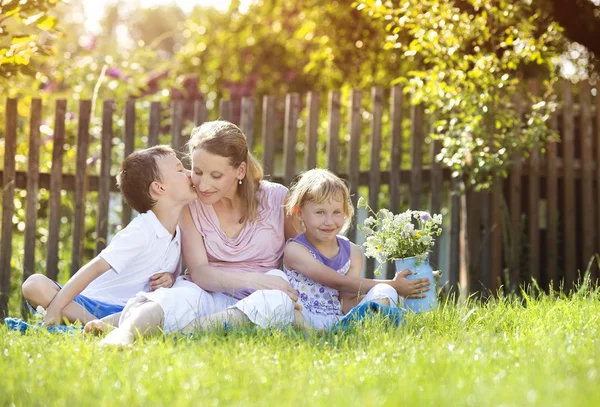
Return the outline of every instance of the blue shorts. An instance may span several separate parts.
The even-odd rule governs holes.
[[[124,309],[124,306],[113,304],[108,303],[96,300],[90,298],[80,294],[75,297],[73,301],[77,303],[83,307],[91,314],[100,319],[113,314],[120,312]],[[35,312],[35,310],[27,301],[27,305],[31,312]],[[54,283],[62,289],[62,285],[56,282]]]

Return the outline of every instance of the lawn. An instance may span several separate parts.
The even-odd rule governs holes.
[[[0,328],[0,405],[288,405],[374,406],[449,405],[495,406],[538,405],[600,405],[600,342],[600,295],[599,291],[581,290],[571,297],[499,298],[484,304],[473,301],[458,306],[447,304],[434,313],[408,316],[406,326],[399,328],[384,326],[377,320],[348,332],[322,335],[287,331],[208,333],[191,338],[155,337],[136,344],[131,350],[99,349],[97,338],[33,332],[23,335]]]

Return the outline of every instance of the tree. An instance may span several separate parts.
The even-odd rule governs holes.
[[[437,159],[452,169],[454,177],[464,176],[468,187],[489,188],[497,175],[505,176],[515,154],[525,154],[551,132],[547,125],[548,116],[555,108],[552,89],[558,75],[554,60],[559,55],[563,39],[560,26],[548,19],[545,11],[530,0],[511,1],[501,0],[407,0],[397,7],[371,0],[361,0],[357,7],[377,20],[388,22],[389,45],[403,50],[405,56],[416,62],[416,68],[397,79],[412,97],[412,103],[423,103],[436,118],[432,136],[442,140],[443,148]],[[528,91],[528,78],[545,78],[538,93]]]
[[[7,0],[0,2],[0,77],[7,78],[19,73],[30,76],[35,75],[36,71],[33,59],[39,56],[45,56],[54,54],[49,40],[49,36],[56,33],[55,27],[56,19],[48,13],[61,0]]]

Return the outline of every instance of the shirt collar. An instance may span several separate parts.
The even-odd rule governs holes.
[[[145,213],[139,215],[143,217],[145,222],[149,224],[155,233],[157,237],[161,238],[165,237],[174,238],[171,234],[162,224],[156,216],[152,210],[149,210]],[[176,236],[180,235],[179,227],[177,224],[176,232]]]

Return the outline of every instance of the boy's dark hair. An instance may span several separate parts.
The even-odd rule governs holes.
[[[121,191],[125,200],[130,207],[141,213],[145,213],[154,207],[157,201],[151,197],[150,190],[151,183],[155,181],[162,181],[162,176],[157,163],[157,158],[168,155],[175,155],[174,151],[171,147],[164,145],[159,145],[134,152],[125,159],[116,178],[117,184]]]

